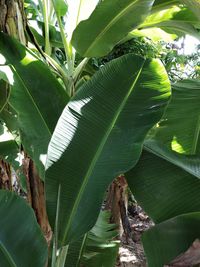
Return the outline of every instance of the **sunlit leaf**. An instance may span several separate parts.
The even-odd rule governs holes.
[[[115,1],[111,0],[102,1],[98,4],[96,8],[88,20],[83,21],[78,25],[73,34],[72,39],[72,43],[75,48],[82,56],[87,57],[98,57],[106,55],[114,46],[118,42],[124,38],[127,34],[129,32],[135,28],[144,21],[145,18],[148,14],[154,1],[152,0],[125,0],[123,1],[119,0]],[[132,15],[137,13],[137,16]]]
[[[97,218],[105,190],[115,177],[133,167],[136,163],[140,155],[144,139],[148,131],[161,117],[170,94],[170,84],[164,68],[159,60],[147,60],[130,54],[111,62],[94,75],[92,79],[82,86],[64,110],[58,122],[49,146],[45,184],[48,215],[52,227],[54,230],[56,214],[57,212],[57,223],[58,237],[62,245],[79,238],[93,226]]]

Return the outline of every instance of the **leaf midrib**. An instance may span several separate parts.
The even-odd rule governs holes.
[[[9,252],[6,247],[5,247],[1,241],[0,242],[0,249],[9,263],[10,265],[10,267],[17,267],[17,266],[14,261],[14,260],[11,256]]]
[[[178,168],[179,168],[190,174],[194,176],[198,179],[200,178],[200,174],[199,176],[189,168],[188,167],[184,167],[184,165],[182,163],[180,158],[180,162],[178,158],[176,160],[176,156],[174,153],[175,161],[174,158],[171,158],[165,155],[160,152],[157,151],[150,147],[146,144],[144,144],[144,150],[145,150],[154,155],[172,164]],[[175,153],[177,152],[173,151],[171,152]]]
[[[109,136],[113,129],[113,128],[117,121],[121,113],[121,112],[126,104],[128,99],[134,88],[139,78],[145,63],[145,60],[144,60],[133,83],[121,104],[117,110],[117,111],[110,126],[103,137],[102,140],[92,161],[84,178],[79,191],[78,196],[75,201],[75,203],[71,211],[71,214],[69,218],[67,226],[65,229],[63,237],[63,240],[65,240],[67,236],[71,223],[80,203],[83,192],[86,187],[91,174],[92,173],[97,161],[98,161],[99,157],[101,154]]]
[[[11,67],[18,78],[23,86],[24,89],[27,94],[31,100],[31,101],[33,104],[33,105],[37,111],[37,112],[39,115],[39,116],[43,122],[43,124],[45,125],[45,129],[46,128],[50,138],[51,138],[52,134],[46,122],[39,109],[39,108],[35,102],[33,97],[27,88],[26,84],[23,79],[18,73],[14,67],[13,64]],[[19,113],[18,110],[17,112]]]
[[[83,0],[79,0],[79,4],[77,16],[76,21],[76,27],[78,25],[80,14],[81,9]]]
[[[200,128],[200,115],[198,115],[197,120],[196,126],[194,131],[194,135],[192,145],[191,152],[192,154],[196,154],[198,141],[199,140]]]
[[[143,24],[141,25],[140,26],[141,29],[149,28],[157,26],[157,27],[161,26],[161,27],[166,25],[163,24],[167,23],[171,23],[172,24],[174,22],[184,24],[189,24],[191,26],[190,24],[194,24],[197,22],[195,21],[190,21],[186,20],[188,21],[178,20],[168,19],[164,21],[162,19],[158,21],[153,23],[152,22]],[[169,25],[170,27],[174,27],[175,25],[175,28],[178,28],[176,24],[174,25]]]
[[[129,11],[129,7],[130,8],[139,0],[135,0],[134,2],[130,4],[114,17],[103,30],[103,31],[100,32],[95,39],[88,48],[84,54],[87,55],[90,51],[102,37],[117,21],[121,19],[121,17]]]

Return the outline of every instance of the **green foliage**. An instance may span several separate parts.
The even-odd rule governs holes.
[[[28,205],[23,199],[8,191],[0,190],[0,254],[0,265],[6,267],[18,267],[16,266],[25,267],[29,266],[32,267],[38,266],[39,267],[44,267],[46,262],[47,256],[47,245],[40,228],[37,223],[35,216],[33,212]]]
[[[76,0],[77,9],[73,15],[71,0],[67,4],[62,0],[43,0],[36,4],[31,1],[26,1],[26,12],[31,21],[31,25],[27,32],[32,46],[32,51],[6,35],[0,33],[0,104],[1,134],[7,128],[13,137],[7,141],[0,142],[0,156],[15,168],[15,160],[21,146],[32,159],[45,183],[46,201],[49,220],[53,231],[52,254],[49,258],[52,267],[85,266],[89,267],[114,266],[118,248],[118,243],[112,239],[116,236],[115,226],[108,224],[109,215],[104,211],[99,214],[106,189],[116,176],[125,173],[130,186],[136,198],[157,224],[144,235],[143,242],[150,267],[161,267],[186,250],[199,235],[199,137],[199,80],[191,80],[181,81],[172,86],[172,97],[169,103],[170,85],[166,69],[172,82],[180,79],[185,75],[175,76],[180,66],[187,67],[191,61],[196,70],[191,72],[191,78],[198,77],[199,67],[198,53],[186,57],[178,54],[173,45],[165,42],[189,33],[199,38],[199,5],[197,1],[131,0],[108,0],[100,1]],[[47,259],[47,246],[30,208],[23,199],[10,192],[0,191],[0,257],[0,266],[45,266]],[[13,228],[13,221],[18,225]]]
[[[99,267],[103,266],[108,267],[114,267],[118,253],[119,241],[115,241],[113,240],[118,234],[119,233],[115,230],[116,226],[112,224],[109,224],[110,214],[109,212],[105,211],[101,211],[95,225],[89,232],[86,237],[83,252],[83,256],[81,262],[85,267],[94,267],[92,266]]]
[[[199,218],[199,210],[200,204],[198,195],[200,190],[199,161],[199,129],[200,129],[198,100],[199,96],[199,80],[187,80],[176,83],[173,87],[171,100],[161,121],[150,133],[149,138],[145,143],[145,150],[136,167],[126,174],[130,188],[132,189],[135,197],[141,205],[154,221],[157,225],[146,233],[143,240],[146,253],[147,253],[149,266],[156,267],[161,267],[171,261],[181,253],[188,249],[195,239],[200,237],[196,225]],[[159,242],[160,251],[159,256],[155,257],[155,251],[157,247],[157,242]]]
[[[42,178],[44,178],[44,166],[41,157],[46,155],[48,144],[58,119],[64,107],[68,101],[68,97],[66,93],[59,83],[46,66],[34,55],[28,50],[27,50],[15,40],[10,38],[6,35],[1,33],[0,38],[0,52],[6,59],[6,64],[11,65],[11,73],[14,79],[9,100],[9,104],[14,108],[17,113],[18,119],[18,123],[22,139],[23,146],[35,162],[36,165]]]
[[[123,3],[118,0],[117,1],[107,0],[99,3],[89,19],[80,23],[75,30],[72,39],[72,44],[82,56],[87,57],[98,57],[106,55],[114,46],[118,42],[130,31],[135,28],[140,24],[141,24],[150,11],[153,1],[151,0],[142,0],[138,1],[128,0],[124,0]],[[133,13],[137,14],[137,16],[133,16]]]
[[[48,148],[47,165],[45,184],[48,216],[53,229],[57,229],[58,239],[61,245],[65,245],[81,236],[90,229],[96,221],[105,191],[114,178],[123,173],[135,165],[139,158],[145,136],[150,129],[161,117],[170,94],[170,84],[164,68],[159,60],[148,60],[129,54],[111,62],[97,72],[90,81],[85,84],[71,100],[64,110],[58,122]],[[58,172],[60,177],[55,178]]]
[[[116,229],[116,225],[109,223],[110,217],[110,213],[107,211],[101,211],[98,217],[97,221],[94,226],[85,236],[81,238],[77,241],[70,244],[68,251],[67,257],[66,258],[65,267],[78,266],[80,265],[84,267],[93,267],[91,266],[99,267],[103,266],[108,267],[114,267],[118,252],[119,245],[119,241],[113,239],[117,238],[118,232]]]

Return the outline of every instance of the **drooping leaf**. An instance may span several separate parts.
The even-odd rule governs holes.
[[[97,218],[105,190],[112,180],[135,165],[140,155],[144,139],[148,131],[161,117],[168,99],[170,86],[168,78],[164,68],[159,60],[147,60],[131,54],[113,61],[102,68],[80,89],[64,110],[58,122],[48,149],[47,169],[45,182],[47,207],[50,223],[54,230],[55,224],[55,216],[57,212],[57,220],[58,238],[61,244],[65,244],[78,238],[88,231],[94,224]]]
[[[200,178],[200,164],[199,166],[200,161],[200,157],[198,156],[181,154],[174,151],[168,148],[160,142],[153,139],[154,140],[149,140],[147,139],[144,144],[145,150],[146,150],[163,159],[173,164],[189,173],[194,176],[198,178]]]
[[[65,267],[69,267],[73,266],[76,267],[80,266],[87,267],[99,267],[103,266],[107,267],[111,267],[115,264],[119,246],[119,241],[113,239],[118,235],[118,231],[116,229],[116,225],[109,223],[110,217],[110,212],[106,211],[101,211],[96,222],[94,227],[83,237],[77,241],[70,243],[65,264]]]
[[[143,23],[139,26],[139,30],[135,30],[135,34],[142,34],[151,38],[150,32],[151,34],[152,30],[157,30],[156,33],[159,33],[159,29],[171,35],[181,37],[179,36],[184,36],[185,34],[189,34],[195,36],[196,38],[200,38],[200,36],[198,30],[197,30],[200,26],[200,22],[197,18],[189,9],[184,7],[172,6],[172,7],[162,10],[161,10],[157,12],[153,11],[151,15],[149,15]],[[152,37],[155,39],[154,34]],[[134,35],[134,30],[133,33]],[[163,36],[162,34],[161,37]]]
[[[199,139],[200,131],[200,109],[199,105],[200,95],[200,80],[196,79],[197,80],[184,80],[177,83],[173,85],[172,90],[172,98],[162,119],[160,123],[158,128],[156,129],[155,138],[160,141],[171,149],[180,153],[189,154],[194,154],[199,153],[200,149]]]
[[[82,56],[87,57],[98,57],[103,56],[110,52],[114,46],[118,42],[126,36],[126,34],[135,28],[144,21],[145,18],[148,14],[154,1],[150,0],[123,0],[125,1],[117,0],[108,0],[106,1],[101,1],[97,6],[92,14],[88,20],[83,21],[78,25],[73,34],[72,39],[72,43],[75,48]]]
[[[6,58],[6,64],[10,64],[14,78],[14,80],[9,101],[10,105],[15,109],[18,115],[18,123],[21,133],[23,145],[25,149],[35,162],[41,176],[42,178],[44,175],[44,167],[42,161],[47,152],[47,147],[58,119],[64,107],[68,101],[68,96],[64,90],[45,64],[43,63],[31,52],[15,40],[1,32],[0,37],[0,53]]]
[[[155,153],[144,151],[137,165],[130,171],[126,175],[129,186],[133,193],[136,199],[156,224],[171,218],[186,213],[198,211],[200,208],[199,192],[200,188],[200,179],[187,172],[186,170],[176,163],[175,158],[173,158],[173,162],[168,161],[167,158],[162,155],[164,149],[160,149],[159,154],[156,155]],[[196,160],[196,165],[190,165],[190,168],[194,167],[199,168],[192,171],[200,171],[199,166],[200,159]],[[150,146],[152,152],[156,144]],[[183,164],[187,163],[186,159]],[[176,155],[177,159],[178,155]]]
[[[150,267],[160,267],[164,264],[168,264],[189,248],[194,240],[199,237],[196,233],[194,225],[197,221],[196,217],[190,219],[187,225],[184,225],[184,220],[180,219],[177,225],[177,215],[181,218],[192,212],[199,212],[200,208],[199,194],[200,186],[200,182],[199,177],[200,173],[199,142],[199,107],[198,103],[199,95],[199,80],[186,80],[176,83],[173,87],[171,100],[160,123],[150,132],[149,136],[150,140],[145,141],[145,150],[136,167],[129,171],[126,175],[128,182],[135,197],[147,212],[158,225],[157,225],[145,235],[144,242],[145,252],[147,256]],[[180,242],[178,235],[184,237]],[[160,248],[158,251],[157,248],[157,243]],[[157,249],[157,254],[155,255]]]
[[[168,264],[187,249],[195,239],[199,237],[196,233],[194,226],[196,222],[196,218],[190,218],[189,223],[184,225],[184,220],[180,219],[177,223],[177,218],[181,218],[185,213],[198,212],[200,208],[199,194],[200,186],[200,182],[199,177],[200,171],[199,167],[200,159],[193,156],[189,156],[181,155],[173,151],[161,144],[155,142],[147,142],[145,146],[145,150],[138,163],[133,169],[126,174],[127,181],[136,199],[152,219],[158,224],[149,231],[144,234],[143,243],[148,262],[148,267],[163,267],[164,264]]]
[[[90,231],[87,235],[83,252],[83,256],[81,262],[83,266],[84,267],[94,267],[92,266],[99,267],[103,266],[106,267],[114,267],[115,265],[119,247],[119,241],[113,240],[118,234],[116,230],[116,225],[110,224],[109,221],[110,217],[110,213],[106,211],[101,211],[97,221],[95,225]]]
[[[5,267],[25,267],[29,266],[32,267],[44,267],[47,259],[47,251],[48,253],[47,245],[39,226],[37,223],[34,213],[31,208],[26,202],[25,200],[11,192],[2,190],[0,190],[0,257],[0,266]]]
[[[197,213],[192,213],[184,214],[161,223],[152,228],[146,232],[144,234],[142,238],[143,244],[147,258],[149,267],[162,267],[169,264],[172,261],[179,255],[185,252],[192,244],[195,240],[200,238],[200,230],[199,226],[200,222],[200,212],[195,212]],[[192,266],[190,265],[179,265],[182,267]]]

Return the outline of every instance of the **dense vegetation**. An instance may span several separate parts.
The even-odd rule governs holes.
[[[0,150],[2,175],[0,185],[0,266],[5,267],[70,267],[74,266],[97,267],[111,267],[115,265],[119,244],[115,239],[117,235],[116,226],[109,223],[110,212],[100,211],[109,184],[117,177],[123,174],[135,198],[153,220],[156,225],[143,234],[143,243],[149,267],[163,267],[174,260],[181,266],[192,266],[200,263],[200,257],[193,256],[200,239],[199,158],[200,110],[199,50],[191,56],[179,56],[172,41],[189,34],[199,38],[200,18],[200,5],[198,0],[116,0],[92,1],[70,0],[66,3],[62,0],[42,0],[37,4],[31,1],[25,3],[25,10],[28,21],[25,38],[20,38],[23,34],[18,34],[18,41],[12,32],[0,33],[0,112],[1,129]],[[184,260],[177,257],[189,249]],[[185,79],[185,69],[189,78]],[[16,27],[19,31],[24,28]]]

